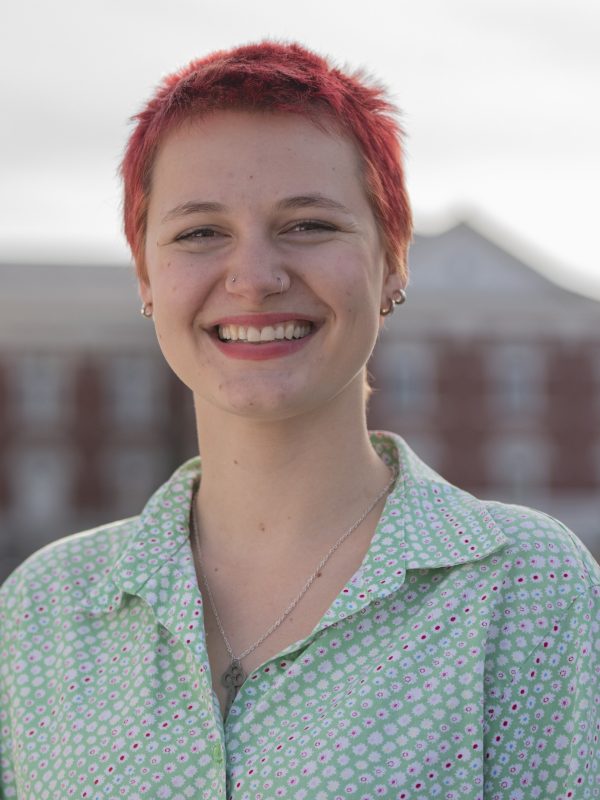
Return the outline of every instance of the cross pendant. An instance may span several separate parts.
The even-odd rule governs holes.
[[[234,701],[239,689],[242,685],[246,677],[244,673],[243,669],[239,660],[233,659],[226,671],[221,675],[221,683],[227,690],[227,702],[225,715],[227,715],[231,706]]]

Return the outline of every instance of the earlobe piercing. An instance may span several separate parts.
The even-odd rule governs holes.
[[[146,318],[151,318],[153,313],[152,308],[152,303],[144,303],[141,308],[140,311],[141,315]]]
[[[396,305],[402,305],[406,300],[406,293],[404,289],[397,289],[392,293],[392,297],[388,299],[387,305],[381,308],[380,309],[380,315],[384,317],[390,315],[394,312]]]

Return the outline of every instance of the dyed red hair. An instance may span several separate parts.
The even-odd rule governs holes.
[[[169,131],[189,119],[219,110],[271,111],[300,114],[322,125],[330,125],[353,140],[362,158],[365,189],[384,239],[390,266],[405,276],[407,248],[412,234],[412,216],[405,185],[401,147],[402,131],[394,115],[395,109],[382,88],[366,78],[362,73],[346,73],[334,67],[322,57],[296,44],[264,42],[213,53],[197,60],[165,79],[147,104],[134,118],[136,124],[127,145],[121,168],[124,185],[124,230],[140,276],[145,275],[144,253],[148,204],[151,187],[153,165],[160,145]]]

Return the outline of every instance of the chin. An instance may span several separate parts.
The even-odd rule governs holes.
[[[362,403],[364,378],[362,370],[345,381],[343,375],[331,372],[328,376],[318,373],[298,369],[271,374],[266,373],[242,376],[219,376],[209,391],[206,383],[199,385],[196,393],[198,414],[210,406],[223,412],[248,419],[276,422],[318,414],[320,410],[331,411],[331,403],[341,402],[340,410],[347,406],[343,398],[356,395]]]
[[[306,412],[309,405],[315,405],[309,403],[310,394],[305,386],[301,387],[275,382],[264,381],[239,384],[236,380],[229,383],[222,383],[217,394],[211,402],[222,410],[242,417],[264,421],[277,421],[289,418]]]

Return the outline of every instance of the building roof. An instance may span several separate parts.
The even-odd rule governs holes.
[[[453,332],[457,335],[485,334],[491,336],[514,334],[552,335],[566,339],[600,336],[600,302],[561,287],[496,242],[485,236],[469,223],[462,222],[441,233],[431,236],[417,235],[409,253],[410,278],[407,304],[387,325],[391,331],[404,324],[417,326],[420,332],[425,328],[432,333]]]

